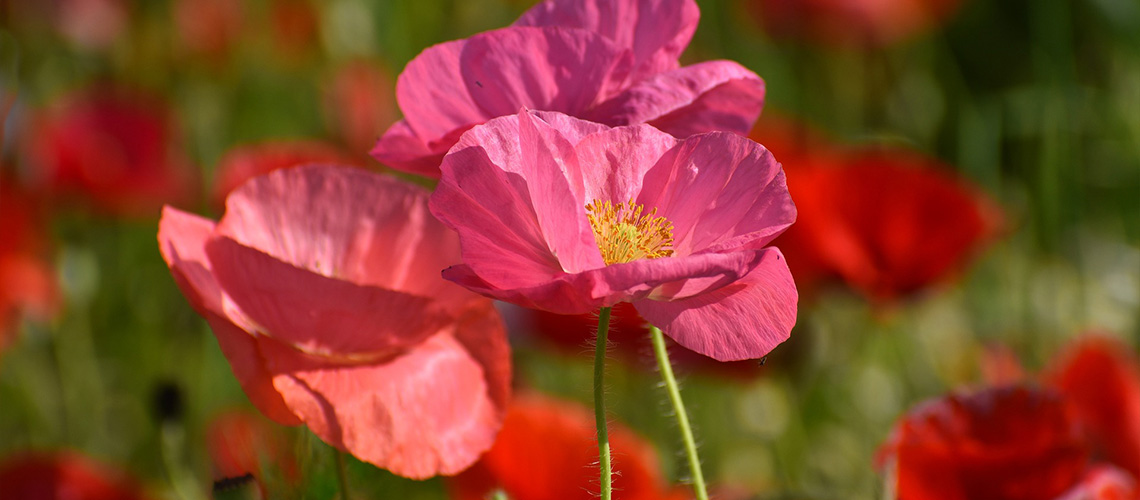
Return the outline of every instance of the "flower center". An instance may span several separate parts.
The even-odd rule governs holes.
[[[595,200],[586,206],[587,215],[592,227],[595,239],[606,265],[629,262],[640,259],[651,259],[673,255],[673,224],[666,217],[656,216],[656,207],[643,215],[644,207],[631,200],[614,205],[609,201]]]

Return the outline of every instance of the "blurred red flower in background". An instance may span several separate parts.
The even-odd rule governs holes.
[[[142,500],[147,498],[139,485],[124,474],[97,463],[86,457],[74,452],[62,451],[58,452],[34,452],[18,454],[7,457],[0,463],[0,491],[5,499],[34,500]]]
[[[798,210],[798,221],[773,244],[783,249],[800,290],[811,290],[835,275],[873,301],[889,301],[948,279],[997,233],[1001,218],[999,208],[976,188],[951,173],[946,166],[931,158],[906,150],[847,149],[826,142],[815,132],[786,124],[762,125],[753,131],[752,138],[769,148],[783,164],[788,186]]]
[[[1086,335],[1069,345],[1044,374],[1044,383],[1057,389],[1074,410],[1084,435],[1098,458],[1112,463],[1128,471],[1135,477],[1140,478],[1140,370],[1135,355],[1122,343],[1100,335]]]
[[[59,294],[53,268],[46,258],[46,237],[43,224],[34,201],[25,194],[17,192],[0,179],[0,263],[0,350],[10,343],[15,332],[15,325],[24,313],[40,318],[49,317],[59,306]]]
[[[901,500],[1047,500],[1057,498],[1081,481],[1089,465],[1089,456],[1076,420],[1059,394],[1052,391],[1016,386],[984,389],[973,393],[957,393],[918,405],[899,421],[877,457],[878,467],[893,470],[897,498]]]
[[[339,67],[324,88],[324,113],[329,127],[353,153],[368,157],[367,153],[386,129],[395,122],[398,116],[395,104],[391,97],[393,93],[393,83],[390,77],[378,64],[365,60],[355,60]]]
[[[747,5],[769,34],[777,38],[792,38],[836,46],[861,47],[871,47],[891,44],[932,29],[944,22],[956,12],[962,0],[750,0]]]
[[[533,394],[515,396],[505,418],[503,427],[493,447],[472,467],[449,482],[452,497],[458,500],[483,500],[493,490],[502,489],[511,500],[592,500],[598,497],[597,444],[594,417],[590,409],[578,404]],[[610,422],[609,437],[613,462],[613,492],[615,500],[650,500],[687,498],[682,490],[669,491],[658,467],[656,452],[650,444],[622,425]]]
[[[314,163],[325,164],[351,164],[355,163],[349,155],[336,146],[319,141],[303,140],[299,141],[279,141],[237,146],[227,151],[218,162],[214,175],[214,180],[211,196],[211,205],[219,209],[224,207],[225,198],[236,188],[249,179],[279,169]]]
[[[101,87],[84,90],[63,96],[33,119],[30,128],[23,141],[23,159],[32,172],[32,176],[57,196],[78,194],[91,201],[98,209],[116,215],[154,217],[164,203],[184,203],[192,197],[196,187],[193,170],[180,144],[180,134],[173,122],[170,110],[164,102],[152,96],[120,88]]]
[[[298,59],[309,51],[317,44],[318,26],[318,13],[310,0],[272,0],[269,5],[269,11],[274,46],[278,54],[288,60]]]
[[[210,421],[206,430],[207,446],[213,468],[215,481],[238,478],[250,475],[256,480],[264,496],[265,490],[265,473],[275,474],[292,483],[299,483],[301,476],[301,471],[288,441],[279,428],[261,416],[241,410],[234,410],[219,414]]]
[[[175,0],[172,7],[178,47],[187,55],[202,58],[213,64],[221,64],[228,59],[242,34],[245,14],[242,7],[246,2],[234,0]]]
[[[225,214],[218,223],[167,206],[157,235],[161,250],[175,280],[195,310],[207,319],[236,377],[251,400],[267,417],[286,425],[304,424],[325,442],[401,476],[417,478],[456,473],[470,466],[493,442],[509,398],[510,362],[505,330],[491,303],[441,279],[439,270],[460,259],[457,237],[428,213],[428,191],[387,176],[347,167],[307,166],[275,171],[248,181],[228,196]]]

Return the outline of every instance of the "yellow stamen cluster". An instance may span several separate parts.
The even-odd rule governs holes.
[[[642,216],[644,207],[631,200],[614,205],[609,201],[595,200],[586,206],[588,220],[591,224],[596,242],[607,265],[669,256],[673,255],[673,223],[664,217],[656,216],[656,207]]]

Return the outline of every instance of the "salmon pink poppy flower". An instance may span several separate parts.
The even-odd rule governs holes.
[[[1116,465],[1140,479],[1140,367],[1128,347],[1105,336],[1088,335],[1068,347],[1058,358],[1044,376],[1045,382],[1059,391],[1074,409],[1086,436],[1098,458]]]
[[[483,500],[493,491],[500,488],[511,500],[590,500],[598,497],[596,465],[597,453],[593,413],[587,408],[577,404],[538,395],[527,395],[514,398],[504,420],[503,427],[493,447],[472,467],[449,482],[452,498],[459,500]],[[650,444],[622,425],[610,423],[609,437],[614,463],[614,498],[622,500],[664,500],[669,498],[684,499],[683,491],[668,491],[659,468],[655,450]]]
[[[328,164],[351,164],[352,160],[349,155],[336,146],[319,141],[305,140],[301,141],[278,141],[239,146],[228,150],[218,162],[211,198],[215,207],[223,207],[228,194],[249,179],[279,169],[313,163]]]
[[[833,46],[872,47],[888,45],[927,31],[937,26],[954,14],[963,0],[752,0],[747,4],[768,33],[776,37],[807,40]]]
[[[895,490],[899,500],[1018,500],[1053,499],[1062,495],[1081,480],[1086,471],[1089,455],[1080,435],[1078,423],[1056,392],[1017,386],[989,388],[973,393],[958,393],[924,403],[913,409],[897,423],[891,437],[879,452],[879,467],[894,469]]]
[[[148,498],[136,481],[121,473],[75,452],[49,452],[21,453],[4,458],[0,463],[0,490],[6,498],[26,500],[142,500]]]
[[[192,167],[179,141],[179,134],[168,106],[157,98],[126,89],[104,87],[84,90],[64,96],[35,118],[23,143],[23,160],[47,187],[60,195],[79,194],[90,200],[96,208],[115,215],[154,217],[164,203],[182,203],[192,198],[196,186]]]
[[[582,314],[630,301],[640,314],[683,346],[722,361],[760,357],[786,339],[795,321],[797,293],[780,250],[765,246],[795,220],[795,208],[787,192],[780,166],[762,146],[736,134],[716,132],[679,140],[646,124],[612,128],[557,113],[524,111],[515,116],[499,117],[466,133],[443,160],[441,181],[431,199],[431,212],[459,233],[464,263],[444,270],[444,277],[489,297],[561,314]]]
[[[275,171],[253,179],[230,194],[224,215],[218,223],[167,207],[158,234],[161,251],[183,293],[213,329],[222,350],[251,401],[269,418],[286,425],[304,424],[323,441],[401,476],[417,478],[461,472],[492,444],[501,421],[509,391],[509,352],[502,323],[489,301],[440,279],[437,271],[460,257],[456,236],[427,213],[427,191],[396,179],[353,168],[308,166]]]
[[[441,159],[465,130],[499,116],[514,114],[522,107],[560,112],[610,126],[649,123],[678,137],[717,130],[746,134],[763,107],[764,83],[758,76],[733,61],[710,61],[680,68],[678,59],[697,27],[699,11],[694,0],[546,0],[526,12],[513,26],[430,47],[410,62],[397,80],[396,98],[405,118],[388,129],[371,152],[383,164],[417,174],[438,178]]]

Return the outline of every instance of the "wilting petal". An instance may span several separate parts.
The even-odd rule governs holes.
[[[634,58],[635,80],[660,72],[675,69],[678,65],[677,60],[688,44],[697,27],[699,19],[699,11],[694,0],[643,0],[632,2],[599,0],[573,1],[546,0],[530,9],[513,24],[517,26],[535,26],[580,28],[600,34],[613,42],[617,46],[632,51]]]
[[[1045,377],[1048,383],[1059,390],[1076,411],[1078,418],[1094,448],[1101,457],[1140,477],[1140,370],[1130,348],[1106,337],[1089,335],[1068,348]]]
[[[709,61],[658,74],[632,86],[591,110],[587,117],[603,122],[622,125],[646,122],[677,137],[686,137],[696,134],[715,131],[728,131],[743,135],[748,133],[759,115],[764,101],[765,83],[754,73],[732,61]]]
[[[796,209],[788,193],[780,165],[765,148],[747,139],[730,133],[717,132],[688,138],[667,154],[646,174],[642,191],[637,201],[647,207],[655,207],[673,223],[674,248],[677,255],[684,255],[698,251],[724,251],[762,248],[795,221]]]
[[[896,426],[890,439],[880,452],[880,467],[895,467],[898,498],[909,500],[969,500],[981,498],[997,498],[1015,500],[1051,499],[1060,495],[1079,480],[1088,465],[1088,456],[1074,420],[1057,393],[1020,387],[991,388],[974,394],[957,394],[924,403],[911,410]]]
[[[275,376],[274,383],[292,409],[316,435],[326,442],[351,453],[358,458],[406,477],[423,479],[439,474],[452,475],[465,469],[492,444],[500,422],[500,411],[490,397],[483,367],[450,335],[442,334],[433,336],[390,359],[362,364],[330,364],[306,357],[270,339],[262,339],[259,345]]]
[[[516,114],[522,107],[565,112],[577,115],[614,94],[624,85],[630,70],[630,56],[603,37],[584,30],[570,29],[549,29],[518,27],[485,32],[468,39],[462,50],[460,66],[467,92],[488,117]]]
[[[789,270],[779,251],[773,248],[764,250],[761,262],[746,275],[726,286],[698,295],[671,301],[643,300],[633,303],[642,316],[684,347],[721,361],[752,359],[762,357],[788,338],[796,320],[797,292]]]
[[[624,301],[639,300],[663,285],[684,289],[685,281],[699,281],[703,289],[714,289],[740,279],[761,262],[763,251],[742,251],[724,254],[712,253],[662,259],[646,259],[610,265],[597,269],[571,274],[562,274],[537,286],[503,289],[486,282],[467,265],[457,265],[443,271],[443,277],[480,294],[526,307],[540,309],[561,314],[583,314]]]
[[[480,500],[496,488],[504,490],[512,500],[585,500],[597,497],[597,448],[593,415],[583,406],[534,395],[515,398],[504,420],[503,428],[490,451],[473,467],[450,482],[453,498],[461,500]],[[666,498],[664,482],[656,460],[656,454],[651,445],[622,425],[610,423],[609,434],[614,473],[613,486],[616,498],[627,500],[657,500]]]

